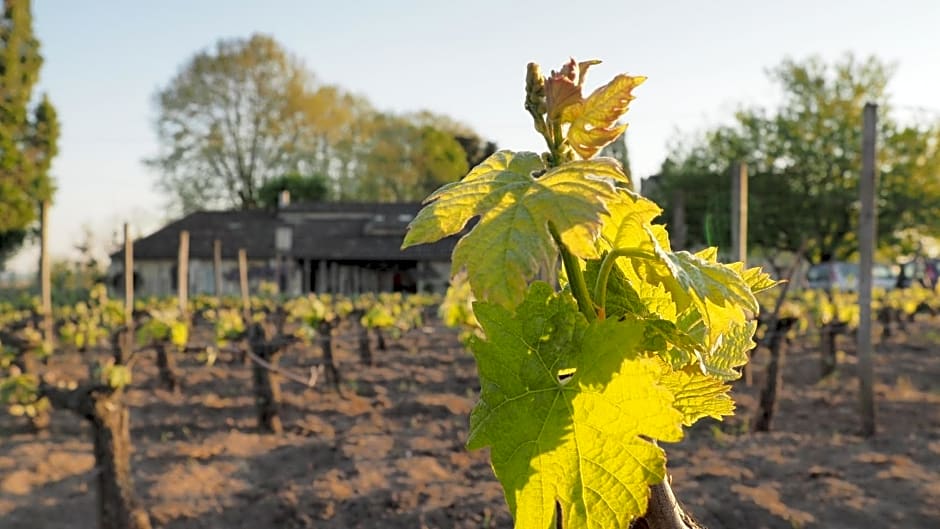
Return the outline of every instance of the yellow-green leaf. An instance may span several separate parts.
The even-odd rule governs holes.
[[[177,347],[181,348],[185,347],[188,342],[189,334],[189,329],[185,322],[175,321],[170,326],[170,335],[171,343]]]
[[[115,389],[119,389],[131,383],[132,381],[131,370],[126,366],[117,364],[104,367],[104,376],[109,386]]]
[[[708,299],[718,305],[734,304],[755,314],[760,310],[755,297],[741,277],[733,270],[721,264],[710,262],[686,251],[672,252],[666,251],[660,244],[653,242],[656,254],[669,270],[672,276],[686,292],[695,293],[701,300]],[[648,229],[650,238],[655,241],[655,235]]]
[[[650,226],[654,219],[660,215],[662,211],[660,207],[648,199],[632,191],[621,189],[616,200],[609,201],[610,220],[605,223],[603,229],[603,238],[611,249],[627,248],[652,250],[652,245],[644,228]]]
[[[659,359],[638,354],[643,340],[645,322],[609,319],[588,324],[569,295],[553,293],[549,285],[536,281],[514,314],[496,304],[475,303],[475,311],[487,338],[471,338],[470,343],[477,360],[482,390],[479,402],[471,415],[470,449],[490,446],[493,468],[504,489],[517,528],[554,528],[555,502],[560,503],[565,528],[596,527],[625,528],[646,510],[650,485],[662,481],[666,469],[663,451],[649,440],[679,441],[683,416],[675,407],[672,393],[658,381],[665,372]]]
[[[748,314],[756,315],[758,307],[747,278],[756,286],[764,286],[766,276],[757,270],[749,271],[747,277],[742,277],[740,265],[724,265],[716,262],[717,251],[712,247],[695,254],[671,251],[667,235],[662,227],[650,223],[661,211],[654,204],[643,198],[621,190],[618,200],[610,201],[611,222],[604,226],[602,240],[605,248],[631,250],[630,255],[619,258],[617,264],[624,280],[634,288],[650,314],[677,323],[677,341],[667,341],[670,347],[660,353],[676,368],[683,367],[683,362],[694,360],[710,374],[723,379],[735,379],[740,374],[735,370],[747,361],[746,350],[750,348],[749,326],[745,325]],[[688,339],[698,342],[696,346],[690,348]]]
[[[779,285],[782,281],[775,280],[769,274],[765,272],[759,267],[755,267],[744,269],[744,264],[739,262],[726,265],[734,270],[739,274],[748,286],[751,291],[755,294],[769,289]]]
[[[698,366],[688,366],[682,369],[670,372],[661,378],[661,383],[671,390],[675,398],[673,405],[683,414],[683,425],[690,426],[702,417],[711,417],[720,421],[725,416],[733,415],[735,406],[729,394],[730,386],[718,379],[702,373]]]
[[[634,98],[631,91],[644,81],[646,77],[636,77],[620,74],[607,84],[598,88],[574,110],[568,110],[565,114],[573,117],[566,138],[570,146],[584,159],[590,159],[605,146],[612,142],[624,132],[627,126],[618,124],[618,120],[627,112],[629,104]]]
[[[743,321],[729,320],[725,329],[713,341],[712,347],[704,353],[702,362],[709,374],[724,380],[733,380],[739,378],[740,374],[736,369],[742,366],[748,362],[747,352],[754,347],[753,337],[757,329],[757,321]]]
[[[402,247],[432,242],[460,232],[472,218],[479,217],[478,223],[458,242],[453,255],[452,275],[465,268],[474,296],[507,306],[513,306],[521,300],[528,282],[553,271],[558,259],[558,250],[549,230],[550,222],[557,229],[563,242],[574,255],[586,259],[598,257],[596,243],[603,215],[607,213],[605,201],[617,197],[617,181],[627,181],[618,165],[604,160],[569,163],[541,174],[545,166],[535,153],[511,153],[501,150],[474,169],[463,181],[444,186],[429,197],[429,202],[412,222]]]

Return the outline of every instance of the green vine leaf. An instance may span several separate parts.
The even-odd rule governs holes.
[[[644,344],[645,350],[659,355],[670,364],[673,369],[680,369],[695,364],[696,369],[701,369],[703,355],[701,353],[701,343],[675,323],[668,320],[647,320]]]
[[[643,343],[644,350],[662,355],[674,368],[681,368],[697,361],[702,356],[696,353],[703,347],[699,342],[674,323],[675,307],[673,300],[663,288],[658,291],[644,283],[640,285],[645,296],[641,295],[626,278],[619,267],[613,267],[608,279],[605,312],[607,318],[642,320],[646,324]],[[595,284],[599,272],[600,260],[591,260],[586,262],[584,277],[588,284]],[[650,301],[662,301],[672,309],[663,309]],[[671,314],[672,319],[663,319],[661,313]]]
[[[607,317],[616,318],[628,315],[639,316],[647,316],[650,312],[639,294],[627,280],[620,268],[615,267],[611,270],[607,285],[606,303],[604,308]],[[588,285],[595,285],[600,269],[601,260],[590,260],[585,263],[584,278]]]
[[[603,238],[611,249],[624,248],[645,248],[652,249],[643,227],[651,225],[654,219],[662,213],[662,209],[652,201],[630,190],[622,189],[619,193],[617,199],[608,204],[611,219],[603,227]]]
[[[171,324],[170,329],[170,341],[175,346],[182,349],[187,345],[189,336],[189,329],[186,323],[181,321],[176,321]]]
[[[651,224],[652,220],[661,213],[661,209],[649,200],[622,189],[616,200],[609,203],[612,221],[604,226],[603,239],[611,249],[629,248],[647,252],[643,259],[635,256],[630,259],[646,266],[643,271],[651,274],[653,279],[657,279],[672,293],[680,311],[688,304],[690,295],[702,300],[707,299],[718,305],[733,304],[756,314],[759,308],[754,294],[735,268],[714,262],[715,252],[710,248],[700,254],[693,254],[684,251],[672,252],[669,246],[668,237],[661,226]],[[627,279],[638,284],[650,281],[647,273],[638,273],[635,266],[631,273],[627,273]],[[765,282],[764,275],[755,278],[759,287]]]
[[[748,286],[749,290],[755,294],[773,288],[782,282],[774,279],[759,267],[754,267],[745,269],[744,263],[739,262],[735,262],[724,265],[739,275]],[[709,247],[695,253],[696,256],[713,263],[718,263],[718,247]]]
[[[702,417],[709,417],[720,420],[725,416],[729,416],[734,414],[735,405],[729,394],[730,386],[718,379],[702,373],[698,366],[688,366],[682,369],[670,372],[661,379],[661,383],[670,389],[675,397],[674,405],[683,415],[683,422],[684,426],[690,426]]]
[[[616,249],[631,248],[630,256],[619,258],[607,286],[615,294],[614,301],[622,300],[620,282],[633,287],[649,313],[634,311],[638,317],[655,317],[677,323],[675,329],[660,328],[663,347],[658,353],[676,369],[695,363],[708,374],[724,380],[740,377],[736,369],[747,362],[746,351],[752,347],[746,324],[748,314],[756,315],[759,308],[751,287],[766,287],[772,280],[758,269],[743,270],[743,264],[723,265],[716,261],[717,251],[708,248],[697,254],[682,251],[673,253],[669,245],[668,236],[662,226],[650,223],[661,211],[654,203],[633,193],[621,190],[617,199],[608,203],[611,221],[604,226],[601,239],[605,248]]]
[[[597,89],[581,103],[564,111],[563,119],[572,119],[566,138],[570,146],[584,159],[592,158],[605,146],[611,143],[625,131],[626,125],[618,124],[618,120],[627,112],[629,104],[634,98],[631,91],[645,81],[645,77],[637,77],[619,74],[613,80]]]
[[[627,179],[617,163],[607,159],[573,162],[547,171],[540,157],[536,153],[500,151],[483,162],[461,181],[444,186],[427,198],[426,205],[411,223],[402,247],[433,242],[458,233],[476,216],[480,220],[458,243],[453,253],[452,275],[465,268],[474,295],[508,307],[515,306],[522,297],[528,282],[553,270],[557,262],[558,250],[548,228],[550,222],[559,230],[562,241],[575,256],[586,259],[599,257],[595,243],[600,231],[602,216],[607,213],[606,200],[616,198],[618,182],[626,183]]]
[[[663,248],[650,228],[646,228],[653,245],[656,254],[685,292],[693,293],[701,300],[707,299],[718,305],[735,304],[755,314],[759,312],[759,306],[754,295],[740,276],[733,270],[719,263],[712,262],[685,251],[670,252]]]
[[[132,377],[130,368],[124,365],[116,364],[112,364],[104,367],[102,371],[103,378],[111,388],[118,389],[122,388],[128,385],[132,382]]]
[[[751,291],[755,294],[772,288],[777,286],[782,282],[772,278],[769,274],[765,272],[759,267],[755,267],[744,269],[743,263],[734,263],[728,266],[739,274],[748,286]]]
[[[472,338],[470,344],[477,361],[482,389],[480,400],[471,415],[470,449],[490,446],[493,468],[502,485],[517,528],[554,528],[555,501],[561,505],[565,528],[595,527],[624,528],[646,510],[650,486],[665,478],[665,453],[648,439],[679,441],[683,414],[675,408],[673,394],[659,382],[665,373],[661,360],[636,353],[643,348],[645,322],[608,320],[587,323],[568,294],[555,294],[549,285],[535,281],[514,313],[496,304],[477,302],[474,309],[487,338]]]
[[[755,345],[753,337],[757,329],[757,321],[742,321],[730,320],[726,328],[719,334],[712,347],[703,354],[702,363],[708,373],[722,380],[734,380],[740,377],[740,373],[735,369],[745,365],[748,361],[747,351],[751,350]]]

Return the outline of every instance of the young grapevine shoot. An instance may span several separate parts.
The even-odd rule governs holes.
[[[752,343],[759,306],[753,294],[776,283],[759,270],[718,263],[714,248],[696,254],[670,249],[666,227],[652,223],[662,210],[634,192],[618,161],[595,155],[625,131],[618,121],[627,111],[634,88],[645,79],[621,74],[586,97],[582,94],[585,72],[598,61],[576,63],[572,60],[546,78],[535,63],[528,66],[525,106],[548,147],[547,153],[499,151],[474,168],[461,181],[445,185],[430,195],[409,228],[402,248],[462,233],[473,218],[479,221],[458,241],[453,254],[453,274],[464,271],[475,301],[472,309],[483,333],[467,338],[478,364],[481,396],[470,417],[469,449],[490,447],[492,464],[518,528],[625,527],[646,512],[651,487],[666,477],[666,455],[656,442],[679,442],[686,427],[703,417],[721,418],[734,412],[728,382],[738,377]]]

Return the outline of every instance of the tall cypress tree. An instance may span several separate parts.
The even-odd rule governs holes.
[[[33,35],[30,0],[4,0],[4,7],[0,23],[0,264],[22,244],[28,229],[36,222],[39,206],[43,201],[51,200],[54,189],[49,174],[50,163],[57,152],[59,125],[54,107],[45,95],[30,111],[30,106],[42,61],[39,51],[39,42]]]

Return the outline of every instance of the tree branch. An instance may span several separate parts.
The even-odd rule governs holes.
[[[310,368],[310,375],[306,378],[277,366],[271,364],[255,354],[248,348],[245,352],[252,361],[269,371],[276,373],[288,379],[311,388],[315,387],[324,369],[322,365]]]

